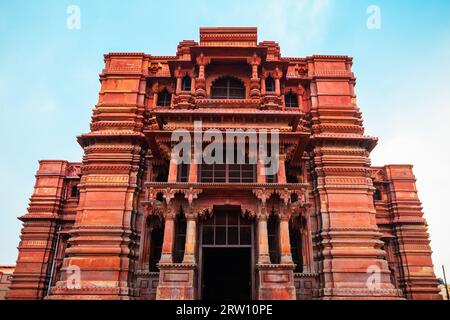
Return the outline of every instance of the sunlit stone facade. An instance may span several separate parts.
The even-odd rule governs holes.
[[[105,55],[105,66],[100,76],[101,87],[98,102],[93,112],[90,132],[77,137],[85,155],[81,163],[41,160],[28,212],[21,218],[23,225],[18,259],[8,299],[263,299],[440,299],[432,264],[428,233],[410,164],[371,167],[370,154],[378,140],[364,134],[362,115],[356,101],[352,57],[321,55],[300,58],[282,57],[278,43],[271,41],[258,42],[256,28],[200,28],[200,41],[181,41],[174,56],[157,56],[141,53],[112,53]],[[180,164],[172,155],[172,133],[179,128],[194,134],[194,121],[201,121],[204,129],[279,130],[279,169],[275,175],[266,175],[261,161],[251,164]],[[250,147],[245,147],[246,158],[251,156]],[[199,143],[206,149],[208,141]]]

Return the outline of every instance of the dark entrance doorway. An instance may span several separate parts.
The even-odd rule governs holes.
[[[254,295],[254,254],[253,247],[254,239],[253,222],[242,217],[240,207],[224,206],[215,206],[212,217],[202,223],[200,235],[201,246],[200,255],[199,297],[204,300],[251,300]]]
[[[208,248],[203,250],[203,300],[249,300],[253,297],[251,288],[252,284],[250,271],[251,265],[251,248]]]

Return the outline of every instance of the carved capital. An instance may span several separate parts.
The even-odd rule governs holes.
[[[286,188],[282,190],[279,190],[275,191],[279,196],[282,201],[283,201],[284,205],[288,205],[291,201],[291,194],[294,193]]]
[[[247,63],[252,66],[259,66],[261,63],[261,58],[255,53],[251,58],[247,58]]]
[[[182,191],[184,193],[185,197],[188,201],[189,206],[192,206],[195,199],[197,199],[199,194],[203,192],[203,190],[199,189],[195,189],[191,187],[190,188]]]
[[[175,219],[176,215],[178,210],[176,209],[174,205],[169,205],[167,206],[166,206],[164,211],[162,215],[167,220],[171,220]]]
[[[267,201],[271,196],[273,194],[273,190],[263,188],[261,189],[254,189],[253,192],[258,199],[260,200],[262,205],[265,206],[267,202]]]
[[[171,201],[175,196],[175,195],[177,192],[177,190],[169,188],[167,188],[162,190],[162,193],[167,205],[169,205]]]
[[[203,53],[201,53],[196,59],[196,63],[200,66],[205,66],[209,64],[210,62],[210,58],[205,57]]]

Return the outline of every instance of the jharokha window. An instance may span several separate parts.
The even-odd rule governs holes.
[[[214,99],[245,99],[245,87],[243,83],[239,80],[235,78],[231,77],[224,77],[220,78],[213,82],[211,89],[211,97]]]
[[[182,81],[181,90],[184,91],[191,91],[191,78],[187,75],[183,77]]]
[[[265,80],[266,92],[275,92],[275,82],[272,76],[269,75]]]
[[[291,91],[285,95],[285,106],[288,108],[298,108],[298,96],[292,93],[292,91]]]
[[[157,105],[163,107],[169,107],[171,103],[171,95],[166,88],[163,91],[159,92],[158,96]]]

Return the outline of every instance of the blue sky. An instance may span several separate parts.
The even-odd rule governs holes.
[[[160,55],[173,55],[181,39],[198,39],[198,28],[202,26],[258,26],[260,40],[274,40],[279,42],[284,56],[303,56],[315,54],[346,54],[355,57],[354,70],[358,78],[357,87],[358,101],[364,117],[367,134],[379,137],[381,142],[372,155],[373,164],[414,163],[421,198],[432,237],[433,257],[438,276],[443,263],[450,269],[450,251],[447,247],[450,227],[450,211],[445,203],[450,193],[448,162],[449,157],[450,115],[450,1],[363,0],[227,1],[130,1],[107,0],[85,1],[32,1],[18,0],[13,2],[0,1],[0,149],[3,153],[0,162],[0,264],[15,264],[21,223],[15,218],[25,213],[39,159],[65,159],[79,162],[83,153],[74,136],[88,131],[92,108],[97,101],[99,86],[98,77],[103,65],[103,54],[112,51],[137,51]],[[69,30],[66,26],[67,15],[66,10],[69,5],[78,5],[81,11],[81,30]],[[366,27],[368,5],[377,5],[381,10],[381,30],[371,30]]]

